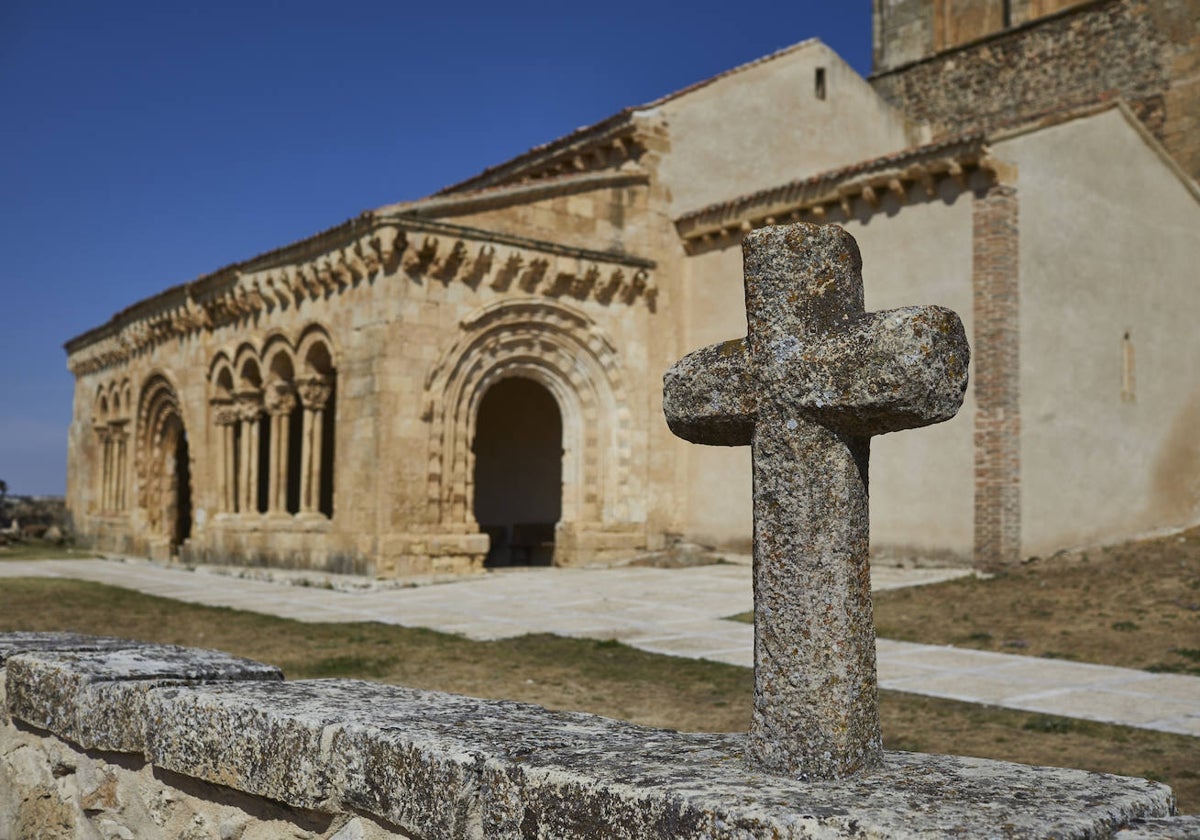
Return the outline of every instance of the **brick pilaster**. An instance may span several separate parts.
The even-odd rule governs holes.
[[[1020,471],[1018,194],[1013,186],[998,183],[975,195],[973,210],[973,293],[975,384],[974,474],[975,478],[974,525],[974,561],[979,568],[998,568],[1018,562],[1020,555]]]

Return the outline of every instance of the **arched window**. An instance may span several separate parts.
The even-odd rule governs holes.
[[[321,514],[332,518],[334,507],[334,475],[336,428],[336,374],[333,357],[328,340],[322,331],[311,329],[300,342],[301,371],[296,381],[296,389],[303,411],[301,426],[299,505],[300,513]]]
[[[210,399],[213,421],[216,427],[218,460],[217,477],[219,509],[226,512],[235,512],[238,508],[238,466],[237,450],[239,415],[234,402],[234,377],[228,359],[220,354],[212,365]]]
[[[239,358],[238,381],[233,395],[238,417],[236,437],[237,495],[237,511],[245,513],[261,512],[266,510],[267,478],[263,463],[269,452],[269,426],[261,421],[263,412],[263,379],[257,359],[247,354]]]
[[[268,352],[268,376],[264,391],[264,403],[270,427],[269,441],[267,511],[275,515],[295,513],[299,510],[300,432],[298,428],[303,411],[296,394],[294,364],[289,348],[279,343]]]
[[[93,426],[99,445],[95,510],[107,514],[123,512],[127,507],[127,476],[129,411],[130,407],[129,386],[127,382],[122,386],[113,384],[99,389],[93,415]]]
[[[275,516],[302,514],[332,516],[335,425],[335,371],[330,341],[323,329],[313,326],[303,333],[297,349],[284,336],[274,335],[267,340],[261,354],[247,344],[240,348],[232,362],[221,352],[210,367],[210,402],[219,434],[221,501],[223,509],[230,512],[260,512]]]

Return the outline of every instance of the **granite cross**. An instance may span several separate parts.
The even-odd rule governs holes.
[[[799,224],[750,231],[743,243],[748,330],[746,338],[704,348],[682,358],[664,375],[664,412],[672,432],[690,442],[752,448],[754,536],[755,699],[747,757],[759,768],[802,778],[842,778],[877,764],[882,756],[868,556],[867,474],[870,436],[947,420],[959,410],[966,387],[969,349],[960,319],[950,310],[934,306],[865,313],[859,251],[854,238],[839,226]]]

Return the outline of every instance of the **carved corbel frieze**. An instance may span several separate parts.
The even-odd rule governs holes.
[[[246,291],[246,298],[251,312],[255,313],[267,308],[267,300],[264,296],[258,280],[255,279],[250,282]]]
[[[357,279],[347,263],[344,251],[338,251],[330,260],[333,279],[339,290],[344,289],[349,286]]]
[[[404,272],[414,278],[427,275],[436,258],[439,247],[438,239],[433,236],[426,236],[420,248],[409,249],[404,252],[401,262]]]
[[[542,292],[553,297],[559,297],[567,294],[572,287],[576,278],[576,274],[559,271],[556,268],[548,273],[549,277],[543,285]]]
[[[379,255],[367,239],[358,239],[353,246],[353,250],[367,275],[373,274],[379,270],[381,266]]]
[[[310,271],[316,282],[319,288],[319,294],[323,296],[333,292],[335,288],[335,283],[333,279],[330,262],[327,258],[320,260],[314,260],[310,265]]]
[[[614,298],[625,282],[625,276],[623,270],[617,269],[610,274],[603,284],[597,286],[595,293],[596,300],[607,305]]]
[[[446,283],[452,282],[467,259],[467,247],[461,240],[457,240],[451,248],[443,257],[432,264],[428,270],[429,275]]]
[[[586,299],[593,291],[600,279],[601,274],[599,268],[594,265],[590,265],[585,271],[581,272],[574,277],[569,292],[571,296],[577,299],[582,300]]]
[[[385,271],[391,271],[398,265],[401,254],[407,248],[407,238],[403,231],[394,226],[388,225],[378,229],[370,241],[372,247],[378,255],[379,260]]]
[[[536,292],[546,276],[549,262],[546,258],[532,260],[521,274],[518,283],[520,288],[528,292]]]
[[[281,308],[286,307],[291,301],[292,296],[290,291],[290,287],[287,282],[285,273],[281,272],[280,273],[267,275],[264,280],[264,284],[267,294],[272,295],[277,304]]]
[[[462,271],[462,281],[472,288],[476,288],[491,270],[495,253],[495,246],[483,245],[475,257]]]
[[[351,285],[365,278],[368,273],[365,265],[357,252],[355,244],[339,250],[337,261],[338,271],[342,273],[346,280],[347,285]]]
[[[648,273],[644,270],[638,270],[628,284],[621,289],[620,293],[622,301],[626,303],[630,303],[639,295],[643,293],[647,286]]]
[[[494,291],[504,291],[508,289],[519,274],[524,264],[524,259],[522,255],[514,251],[509,254],[503,261],[503,265],[498,269],[489,285]]]

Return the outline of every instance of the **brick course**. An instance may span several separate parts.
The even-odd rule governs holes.
[[[1020,472],[1018,195],[1015,187],[997,184],[977,194],[973,206],[973,295],[976,416],[975,423],[975,566],[993,570],[1017,562],[1020,557]]]

